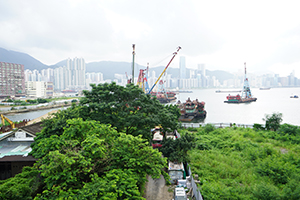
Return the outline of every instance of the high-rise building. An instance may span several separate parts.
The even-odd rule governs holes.
[[[201,75],[201,82],[202,80],[201,85],[201,87],[207,87],[208,85],[208,80],[206,76],[206,73],[205,64],[198,64],[198,73],[202,74]]]
[[[85,62],[83,58],[74,58],[72,61],[69,57],[67,61],[66,74],[65,79],[67,83],[67,88],[72,89],[81,89],[85,88],[86,78],[85,76],[86,68]]]
[[[25,83],[24,66],[20,64],[8,63],[4,62],[0,62],[0,96],[20,96],[25,95]]]
[[[182,88],[183,88],[185,84],[184,85],[184,81],[186,78],[186,61],[184,56],[182,56],[180,57],[179,70],[180,70],[179,77],[179,87]]]

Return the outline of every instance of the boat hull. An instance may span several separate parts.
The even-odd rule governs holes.
[[[228,101],[224,101],[224,103],[233,103],[237,104],[242,103],[247,103],[254,102],[258,99],[256,98],[249,98],[245,99],[235,100]]]
[[[167,98],[157,98],[157,101],[158,99],[160,103],[168,103],[176,100],[176,97],[171,97]]]
[[[183,114],[179,117],[179,121],[185,122],[189,122],[194,121],[200,119],[204,119],[206,118],[206,114],[207,114],[205,110],[201,113],[195,113]]]

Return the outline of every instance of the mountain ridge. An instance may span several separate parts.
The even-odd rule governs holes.
[[[53,65],[47,65],[36,59],[28,54],[20,52],[5,49],[0,47],[0,62],[6,62],[20,64],[24,64],[24,69],[35,70],[41,71],[41,70],[49,68],[56,68],[62,66],[66,66],[67,59],[60,61]],[[132,62],[110,61],[98,61],[94,62],[86,63],[86,72],[99,72],[103,73],[103,77],[106,81],[106,79],[115,79],[115,74],[121,74],[125,75],[126,72],[129,76],[132,72]],[[206,74],[210,76],[214,76],[220,81],[234,77],[234,75],[228,72],[219,70],[211,71],[206,69]],[[160,66],[149,69],[149,76],[151,76],[152,71],[156,71],[155,72],[156,77],[160,75],[166,66]],[[172,78],[179,78],[179,68],[173,68],[169,67],[167,71],[168,74],[172,74]],[[137,77],[140,69],[146,69],[146,66],[140,65],[135,62],[135,77]],[[189,76],[191,69],[187,69],[187,78]]]

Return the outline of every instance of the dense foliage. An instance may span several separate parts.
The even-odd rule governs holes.
[[[300,178],[300,128],[292,125],[283,124],[275,131],[233,127],[229,128],[216,129],[209,125],[197,129],[196,134],[196,148],[189,152],[191,162],[189,163],[194,174],[198,174],[200,181],[199,187],[204,199],[268,199],[291,200],[300,199],[300,188],[299,184]],[[181,130],[182,133],[188,130]]]
[[[185,133],[187,134],[182,134],[181,137],[176,139],[177,140],[169,139],[164,139],[162,145],[162,147],[160,147],[160,150],[164,156],[168,158],[169,161],[176,162],[183,162],[185,163],[189,161],[188,153],[188,149],[189,150],[195,147],[195,139],[194,135],[190,133]]]
[[[92,92],[84,91],[86,97],[81,101],[81,105],[72,104],[70,108],[54,113],[54,117],[43,120],[43,130],[35,138],[35,142],[31,145],[32,149],[31,155],[39,159],[35,166],[29,169],[39,175],[24,176],[25,170],[18,176],[1,182],[0,193],[4,199],[124,199],[142,199],[143,187],[146,181],[146,174],[158,179],[161,174],[169,181],[169,176],[164,170],[167,165],[167,161],[159,151],[155,150],[149,145],[150,135],[150,129],[159,124],[167,130],[174,130],[177,126],[179,111],[176,106],[163,106],[156,99],[152,99],[136,86],[130,84],[125,87],[118,86],[114,84],[101,84],[97,86],[93,85]],[[17,188],[22,191],[12,190],[6,191],[8,186]],[[31,187],[31,193],[26,189]],[[25,177],[22,181],[20,176]]]
[[[265,115],[267,116],[263,119],[265,122],[265,127],[267,130],[271,130],[275,131],[280,127],[280,123],[281,123],[283,119],[282,118],[282,114],[280,113],[274,113],[270,115]]]
[[[83,112],[81,112],[82,118],[96,120],[105,124],[109,124],[119,132],[121,131],[134,136],[142,135],[143,138],[150,140],[151,136],[149,130],[158,125],[162,127],[164,131],[174,131],[178,126],[178,119],[180,115],[179,108],[175,105],[164,106],[156,100],[152,99],[150,95],[146,95],[142,90],[133,84],[129,84],[125,87],[117,85],[114,83],[110,84],[106,83],[104,84],[95,85],[91,84],[92,90],[83,92],[85,96],[80,102],[83,107]]]

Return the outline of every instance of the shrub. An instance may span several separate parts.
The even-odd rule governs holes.
[[[217,128],[212,124],[206,124],[204,127],[205,132],[208,133],[213,131]]]
[[[279,192],[280,192],[279,190],[276,186],[266,183],[262,183],[257,185],[256,186],[253,191],[253,195],[255,199],[261,200],[274,199],[272,200],[280,199]]]
[[[267,130],[271,130],[276,131],[280,126],[281,121],[282,123],[282,113],[274,113],[271,115],[266,115],[264,119],[263,119],[265,122],[265,126]]]
[[[197,130],[197,128],[193,127],[188,127],[187,130],[191,132],[196,132]]]
[[[254,130],[265,130],[265,129],[261,124],[257,124],[255,122],[253,126]]]
[[[282,135],[288,134],[289,135],[294,135],[292,136],[300,135],[300,130],[298,126],[296,126],[288,124],[284,123],[286,124],[281,125],[278,130],[278,133]]]

